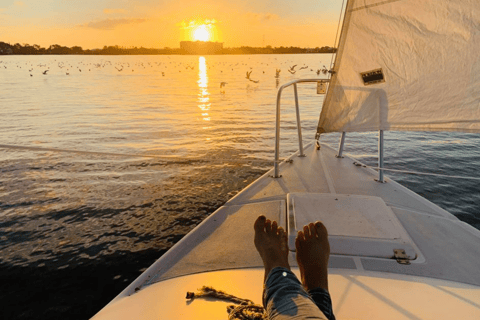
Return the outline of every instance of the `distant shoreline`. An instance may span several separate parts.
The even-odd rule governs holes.
[[[84,53],[78,54],[79,53],[71,54],[48,53],[42,54],[6,54],[0,53],[0,56],[15,56],[22,55],[26,56],[39,55],[76,55],[78,56],[83,55],[90,56],[99,55],[116,56],[114,55],[123,56],[146,55],[175,55],[194,56],[215,55],[213,56],[232,55],[267,55],[290,54],[325,54],[329,52],[301,52],[299,53],[222,53],[212,54],[208,53],[204,54],[200,53],[183,54],[175,53],[137,53],[133,54],[121,53],[116,54],[98,53],[92,53],[88,54]]]
[[[235,48],[223,48],[222,52],[210,52],[206,51],[190,52],[185,52],[185,50],[178,48],[166,48],[162,49],[144,48],[143,47],[125,48],[117,46],[105,46],[101,49],[88,49],[84,50],[80,47],[76,46],[70,48],[58,45],[52,45],[47,48],[40,47],[39,45],[17,44],[12,45],[4,42],[0,42],[0,55],[217,55],[272,54],[305,54],[328,53],[335,53],[337,48],[327,47],[306,48],[292,47],[250,47],[246,46]]]

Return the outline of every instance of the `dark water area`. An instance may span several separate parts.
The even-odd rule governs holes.
[[[78,161],[70,157],[54,155],[35,157],[27,152],[14,151],[15,155],[25,160],[4,161],[1,170],[0,187],[15,189],[11,184],[22,185],[21,189],[11,193],[0,202],[0,210],[5,213],[0,224],[0,248],[2,255],[0,279],[3,289],[0,297],[7,307],[2,311],[6,319],[59,319],[64,318],[83,319],[90,318],[118,294],[165,252],[211,213],[266,171],[266,168],[240,164],[178,164],[160,163],[156,160],[146,159],[139,160],[105,161],[94,159]]]
[[[2,319],[87,319],[91,317],[110,301],[140,274],[139,266],[145,266],[149,263],[153,263],[165,251],[153,249],[147,249],[137,252],[118,252],[105,256],[101,260],[94,262],[87,259],[69,258],[73,266],[59,270],[55,264],[47,263],[42,267],[35,266],[15,267],[5,263],[0,264],[1,273],[0,280],[6,291],[2,291],[1,297],[3,306]],[[112,278],[112,274],[121,275]]]
[[[164,253],[213,212],[272,167],[274,139],[275,100],[278,84],[298,78],[317,78],[316,69],[330,63],[331,55],[259,55],[235,57],[154,56],[150,57],[86,57],[68,56],[11,57],[1,63],[9,68],[0,68],[0,144],[11,146],[0,148],[0,293],[3,319],[86,319],[92,317]],[[386,168],[467,177],[479,177],[480,141],[479,135],[459,133],[385,132],[385,164]],[[388,176],[480,230],[480,181],[476,180],[387,172]],[[301,112],[305,143],[313,140],[323,97],[316,94],[315,86],[299,86]],[[377,164],[377,133],[347,134],[345,152],[372,167]],[[292,93],[286,92],[282,108],[281,157],[286,157],[298,149]],[[337,146],[339,134],[322,135],[321,141]],[[285,71],[294,64],[310,67],[293,75]],[[46,77],[37,70],[39,65],[51,70]],[[253,71],[251,75],[259,84],[245,79],[245,71]],[[82,151],[77,153],[55,152],[48,148]],[[276,69],[283,69],[280,78],[275,77]],[[264,162],[238,162],[257,158]],[[33,77],[26,71],[34,67]],[[228,82],[224,88],[220,88],[220,82]]]

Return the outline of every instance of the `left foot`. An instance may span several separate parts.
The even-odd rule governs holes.
[[[262,216],[258,217],[254,225],[255,233],[254,244],[263,261],[265,269],[265,273],[264,282],[271,270],[276,267],[283,267],[291,270],[288,261],[288,252],[287,237],[282,227],[278,227],[277,221],[271,221]]]

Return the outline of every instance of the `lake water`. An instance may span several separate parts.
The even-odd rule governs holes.
[[[4,146],[0,151],[0,267],[1,297],[5,319],[54,318],[86,319],[95,314],[162,254],[216,209],[271,167],[273,158],[276,92],[279,85],[298,78],[325,78],[314,71],[330,65],[331,55],[314,54],[310,55],[176,56],[0,56],[0,144]],[[477,168],[480,164],[480,139],[478,135],[459,133],[409,133],[385,132],[385,164],[387,168],[462,176],[479,176]],[[386,174],[479,229],[480,229],[480,189],[478,180],[471,180],[401,174]],[[299,90],[304,143],[313,141],[323,96],[316,94],[315,84],[301,84]],[[282,104],[281,158],[290,155],[298,148],[292,90],[286,90]],[[376,166],[377,133],[347,135],[345,151],[367,164]],[[337,145],[339,134],[322,135],[322,141]],[[287,70],[294,65],[297,72],[293,75]],[[275,69],[281,69],[280,76],[275,78]],[[246,79],[246,73],[251,71],[250,78],[258,83]],[[58,152],[51,149],[55,149],[78,152]],[[242,162],[253,159],[259,162]]]

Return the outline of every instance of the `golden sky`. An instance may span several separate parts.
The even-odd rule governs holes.
[[[198,26],[205,25],[210,33],[211,40],[223,42],[225,47],[254,46],[288,46],[311,47],[333,46],[342,0],[235,0],[81,0],[0,0],[0,42],[37,44],[46,47],[52,44],[58,44],[64,46],[81,46],[85,49],[100,48],[111,45],[161,48],[165,47],[178,48],[181,40],[193,40],[192,35]]]

